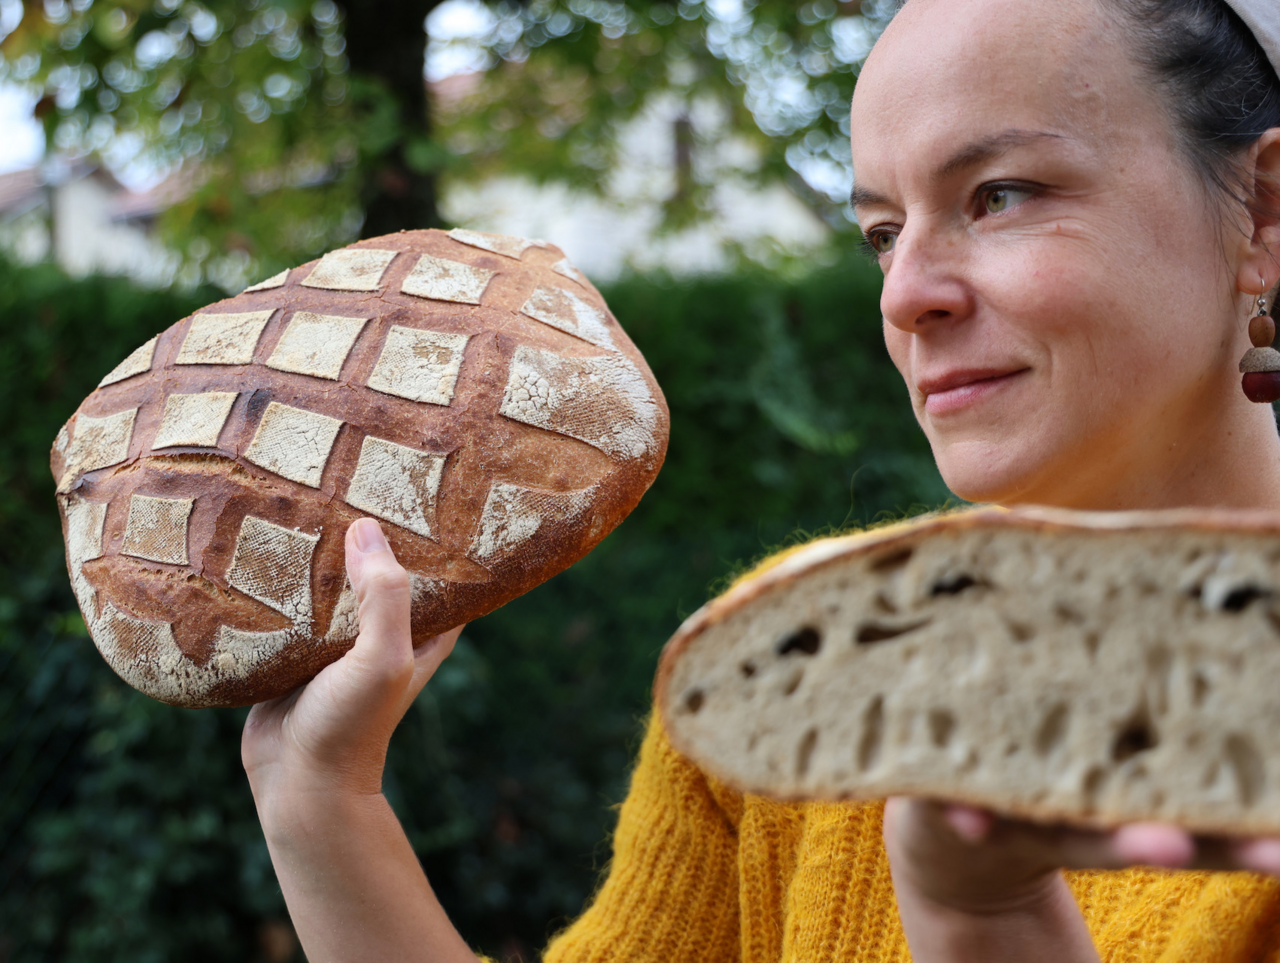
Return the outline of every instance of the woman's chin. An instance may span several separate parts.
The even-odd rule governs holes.
[[[935,457],[944,482],[953,494],[967,502],[1011,505],[1021,503],[1044,503],[1048,495],[1043,484],[1044,472],[1042,463],[1037,462],[1029,464],[1024,460],[1010,457],[1010,452],[1002,446],[993,450],[993,445],[959,445],[960,450],[950,449],[940,454],[935,450]]]

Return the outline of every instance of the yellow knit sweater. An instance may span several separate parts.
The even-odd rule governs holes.
[[[611,868],[589,910],[551,943],[545,963],[739,963],[906,963],[910,957],[898,917],[881,832],[882,804],[784,804],[730,790],[674,751],[656,719],[650,724],[616,830]],[[1069,879],[1105,963],[1221,963],[1280,961],[1280,882],[1247,873],[1129,871],[1069,873]]]

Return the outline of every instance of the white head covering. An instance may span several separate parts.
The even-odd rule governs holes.
[[[1250,28],[1260,43],[1278,74],[1280,74],[1280,0],[1227,0],[1227,2]]]

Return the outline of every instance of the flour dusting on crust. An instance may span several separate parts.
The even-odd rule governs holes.
[[[372,436],[365,436],[360,457],[345,498],[348,504],[428,538],[434,538],[436,499],[445,457],[427,453]]]
[[[187,542],[189,517],[194,503],[194,498],[173,499],[134,494],[132,498],[121,553],[142,559],[184,566],[189,563]]]
[[[106,376],[99,383],[99,387],[110,385],[145,372],[151,369],[158,336],[152,338],[134,351]]]
[[[643,375],[629,359],[615,354],[583,358],[562,356],[555,353],[521,345],[513,357],[500,413],[514,420],[561,433],[579,439],[617,458],[641,458],[657,446],[658,406]]]
[[[248,514],[244,519],[237,541],[232,562],[226,576],[228,584],[298,623],[308,623],[312,617],[311,561],[319,535],[313,535],[283,527]]]
[[[418,329],[396,325],[391,327],[379,359],[366,384],[374,390],[415,401],[441,405],[451,403],[469,335]]]
[[[75,416],[74,433],[66,458],[66,468],[58,488],[59,492],[66,492],[80,476],[90,471],[119,464],[127,458],[137,412],[136,408],[97,418],[82,414]]]
[[[402,284],[401,291],[406,294],[424,298],[476,305],[480,304],[484,293],[495,271],[423,254]]]
[[[171,394],[166,398],[160,426],[151,446],[153,450],[176,446],[217,447],[219,437],[238,395],[234,392],[206,392],[190,394]]]
[[[342,422],[322,414],[271,402],[245,455],[248,460],[266,469],[298,483],[318,488],[333,445]]]
[[[398,252],[390,250],[363,248],[345,248],[325,254],[301,285],[307,287],[344,291],[378,291],[385,271]]]
[[[175,363],[186,364],[243,365],[252,363],[256,345],[275,308],[252,312],[219,314],[198,314],[193,317]]]
[[[368,317],[351,317],[315,314],[311,312],[296,312],[290,320],[279,342],[267,362],[267,366],[278,370],[297,373],[330,380],[336,380],[356,340],[367,321]]]
[[[564,493],[526,488],[498,481],[492,486],[482,514],[478,532],[468,553],[482,563],[500,561],[534,537],[543,525],[550,522],[566,522],[575,520],[591,507],[596,493],[595,488]]]

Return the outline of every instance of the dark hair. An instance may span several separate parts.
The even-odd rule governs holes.
[[[1224,0],[1108,0],[1131,30],[1140,61],[1155,77],[1165,92],[1185,150],[1208,186],[1235,203],[1244,200],[1237,172],[1238,157],[1270,128],[1280,127],[1280,76],[1251,30]]]

